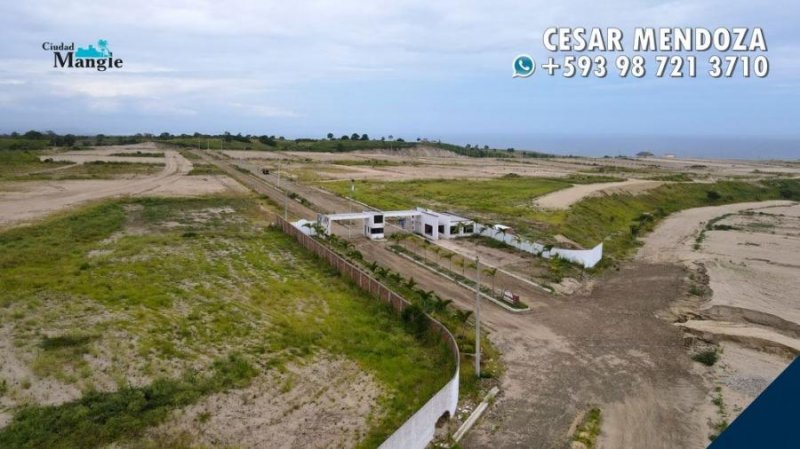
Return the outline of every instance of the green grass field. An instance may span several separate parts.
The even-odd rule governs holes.
[[[13,421],[0,432],[0,447],[103,447],[111,443],[137,441],[149,428],[167,420],[170,411],[190,404],[211,393],[244,387],[254,378],[325,353],[351,360],[377,380],[383,392],[360,447],[375,447],[447,381],[453,369],[448,350],[435,337],[415,335],[389,308],[348,283],[283,233],[266,225],[254,198],[162,199],[156,198],[104,203],[49,219],[44,223],[0,232],[0,322],[14,324],[8,328],[17,354],[32,354],[29,368],[36,374],[20,387],[11,379],[3,379],[5,395],[17,404]],[[81,389],[83,397],[57,406],[39,405],[28,396],[40,379],[53,379]],[[115,391],[98,393],[98,385],[110,378],[117,383]],[[103,364],[89,363],[90,358],[103,360]]]
[[[544,243],[555,243],[551,236],[562,234],[586,247],[592,247],[601,242],[605,242],[605,255],[614,258],[623,258],[639,245],[638,238],[649,230],[661,219],[671,213],[688,208],[737,202],[776,199],[800,199],[800,180],[771,180],[759,182],[737,181],[720,181],[712,184],[698,183],[676,183],[666,184],[638,195],[622,194],[587,198],[562,211],[541,211],[532,206],[536,197],[583,182],[606,182],[617,178],[583,176],[561,179],[518,177],[506,177],[483,180],[421,180],[394,182],[357,181],[354,198],[372,206],[386,210],[423,206],[442,211],[453,211],[482,222],[507,224],[515,228],[520,234]],[[319,186],[343,196],[350,196],[350,181],[324,183]]]
[[[384,210],[405,209],[417,206],[423,206],[436,210],[457,212],[486,223],[503,223],[511,225],[524,234],[547,241],[549,236],[543,226],[536,221],[538,213],[533,207],[533,202],[537,197],[581,183],[617,181],[621,179],[602,176],[577,175],[569,178],[555,179],[514,176],[477,180],[456,179],[452,180],[419,180],[392,182],[368,181],[357,181],[355,185],[354,199]],[[319,186],[343,196],[350,195],[350,181],[327,182]]]

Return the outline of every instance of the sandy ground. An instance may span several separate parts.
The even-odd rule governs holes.
[[[793,204],[788,201],[766,201],[762,202],[739,203],[719,206],[713,206],[689,209],[671,215],[661,222],[651,234],[646,238],[645,243],[636,256],[637,260],[655,263],[691,262],[701,257],[698,253],[692,251],[696,236],[707,222],[712,219],[730,213],[737,213],[744,210],[775,206],[781,206]]]
[[[534,203],[537,207],[548,209],[565,209],[584,198],[591,196],[606,195],[617,193],[622,193],[637,194],[659,186],[664,183],[659,181],[631,179],[626,181],[620,182],[584,184],[575,185],[569,188],[550,193],[536,199]]]
[[[298,177],[312,173],[321,182],[348,179],[369,179],[398,181],[420,179],[449,179],[466,178],[477,179],[497,177],[513,173],[521,176],[544,177],[563,177],[573,173],[605,167],[612,170],[611,175],[622,177],[636,176],[637,180],[617,187],[623,190],[639,191],[657,186],[644,183],[646,177],[682,173],[688,173],[702,181],[709,181],[726,176],[770,177],[779,174],[800,176],[800,167],[772,162],[671,159],[561,158],[548,159],[520,158],[467,158],[442,150],[430,148],[362,151],[345,153],[281,152],[228,150],[222,152],[231,159],[250,162],[254,168],[268,163],[274,165],[277,159],[283,159],[285,171]],[[574,193],[564,193],[565,197],[556,196],[553,205],[546,204],[541,207],[567,207],[572,197],[581,198],[583,188],[594,192],[595,187],[579,186]],[[371,160],[388,161],[396,164],[385,166],[353,165],[336,164],[338,161],[367,161]],[[615,186],[605,186],[613,191]]]
[[[641,260],[680,263],[694,270],[700,270],[707,275],[710,296],[696,302],[689,312],[690,319],[675,325],[704,341],[718,344],[721,349],[721,360],[703,375],[717,390],[725,405],[713,420],[733,420],[777,376],[800,351],[800,301],[796,293],[800,286],[800,205],[784,201],[757,202],[687,210],[669,217],[648,236],[637,257]],[[708,221],[723,216],[714,224],[731,228],[704,231],[705,238],[698,243],[697,237]]]
[[[225,176],[186,176],[192,168],[192,163],[175,151],[159,149],[155,144],[137,144],[139,145],[107,147],[100,150],[90,150],[94,155],[84,151],[67,153],[62,153],[58,157],[67,160],[85,162],[94,158],[131,160],[135,162],[144,162],[144,158],[137,157],[127,158],[114,158],[107,154],[125,151],[164,152],[166,157],[155,159],[165,164],[164,169],[156,175],[143,177],[137,176],[126,179],[106,180],[33,181],[13,183],[6,183],[0,193],[0,227],[27,222],[40,218],[50,213],[79,204],[111,197],[130,195],[157,195],[178,196],[210,194],[228,190],[244,191],[239,184]]]
[[[81,397],[81,392],[76,386],[67,384],[51,378],[37,379],[30,368],[30,360],[23,357],[14,346],[11,327],[0,325],[0,377],[0,382],[5,381],[8,391],[0,397],[0,430],[9,423],[13,416],[12,409],[20,403],[33,403],[47,405],[58,404]]]
[[[731,413],[734,417],[750,404],[786,367],[788,363],[786,359],[764,352],[746,348],[734,343],[722,342],[721,347],[720,361],[715,365],[712,375],[714,384],[721,388],[721,392],[726,404],[726,411]]]
[[[211,447],[235,447],[243,449],[273,448],[278,449],[290,449],[354,447],[367,430],[371,411],[377,406],[381,391],[376,381],[351,362],[344,360],[328,359],[319,356],[304,366],[289,366],[286,373],[276,373],[258,378],[247,388],[213,395],[192,406],[174,413],[172,419],[150,432],[150,438],[159,441],[169,440],[170,435],[189,434],[193,443]]]

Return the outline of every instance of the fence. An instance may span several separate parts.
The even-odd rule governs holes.
[[[502,242],[521,250],[527,252],[547,258],[557,255],[559,257],[574,263],[580,264],[586,268],[594,267],[602,258],[603,252],[603,246],[602,242],[590,250],[574,250],[558,248],[552,248],[547,250],[544,245],[534,242],[530,242],[515,235],[508,235],[494,228],[483,226],[479,226],[478,230],[480,235],[486,236]]]
[[[434,437],[436,423],[443,415],[453,416],[457,407],[459,388],[459,350],[455,339],[446,327],[439,322],[428,316],[430,329],[444,341],[452,352],[456,366],[455,372],[449,382],[430,399],[388,438],[381,445],[378,449],[424,449]],[[283,231],[294,238],[303,246],[325,260],[338,271],[352,280],[362,289],[390,305],[398,313],[410,305],[408,301],[375,279],[371,275],[350,263],[333,251],[304,233],[283,218],[276,217],[278,224]]]

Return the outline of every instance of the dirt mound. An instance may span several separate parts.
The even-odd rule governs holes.
[[[412,148],[390,149],[381,149],[357,151],[353,152],[354,154],[371,155],[390,155],[404,157],[425,157],[448,158],[465,158],[465,156],[457,154],[451,151],[424,145],[420,145]]]

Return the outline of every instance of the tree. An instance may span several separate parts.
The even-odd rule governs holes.
[[[368,141],[369,140],[368,133],[367,135],[366,133],[361,135],[360,140],[364,141]]]
[[[75,135],[71,134],[68,134],[64,136],[65,145],[69,147],[70,147],[74,146],[77,141],[77,139]]]
[[[425,258],[427,259],[427,251],[431,244],[428,240],[423,240],[422,242],[422,246],[424,257]]]
[[[327,137],[329,140],[333,140],[334,138],[334,134],[331,132],[330,131],[327,135]]]
[[[359,140],[360,138],[359,134],[357,133],[353,133],[350,138],[352,140]]]
[[[339,139],[344,140],[349,140],[349,136],[345,135],[344,135]]]
[[[433,245],[432,247],[432,251],[437,257],[436,262],[439,263],[441,254],[443,250],[444,249],[436,245]]]
[[[455,309],[454,312],[454,316],[458,321],[462,323],[466,323],[469,318],[472,314],[473,312],[470,310],[465,310]]]
[[[449,252],[445,252],[441,257],[448,260],[449,262],[449,271],[453,272],[452,271],[452,260],[455,255],[455,253]]]
[[[274,147],[278,144],[277,143],[275,139],[274,136],[269,136],[263,135],[258,138],[258,141],[264,144],[265,145]]]
[[[497,268],[493,267],[489,267],[482,270],[484,274],[486,274],[489,278],[490,276],[492,281],[491,286],[492,294],[496,293],[495,292],[495,279],[497,272]]]
[[[466,274],[465,273],[465,269],[468,264],[462,255],[461,258],[457,260],[456,260],[455,264],[460,267],[462,268],[462,275]]]
[[[718,200],[722,197],[721,196],[718,192],[713,190],[709,190],[708,192],[707,190],[707,199],[712,202]]]

